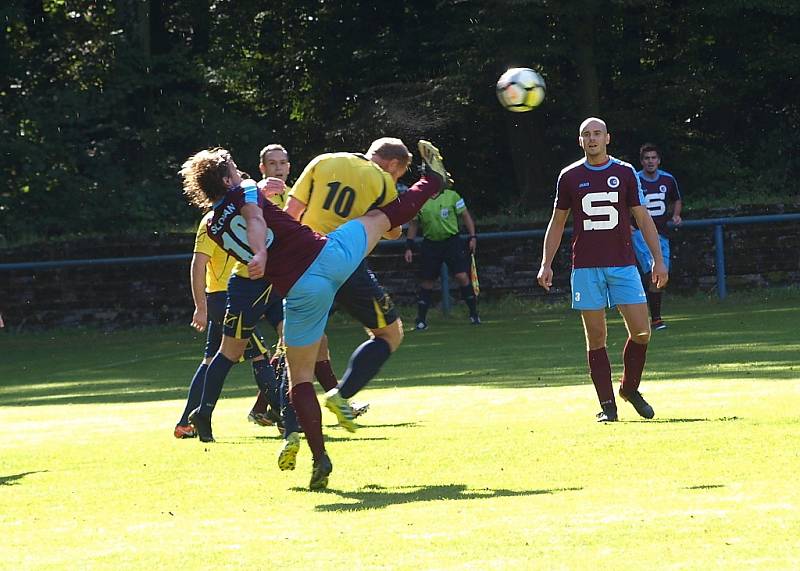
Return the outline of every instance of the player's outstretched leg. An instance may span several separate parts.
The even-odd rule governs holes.
[[[389,219],[389,229],[401,226],[414,218],[427,200],[442,189],[447,179],[447,173],[438,149],[428,141],[420,140],[418,145],[426,171],[424,176],[407,191],[387,205],[378,209]],[[368,250],[372,249],[386,229],[374,236],[368,234]]]
[[[439,179],[441,185],[444,186],[449,176],[449,174],[444,165],[442,156],[438,148],[430,142],[426,140],[418,140],[418,149],[426,169],[425,174],[429,176],[433,175]]]

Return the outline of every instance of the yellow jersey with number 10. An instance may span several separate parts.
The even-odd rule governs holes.
[[[289,195],[307,205],[300,221],[319,233],[326,234],[334,230],[346,222],[359,217],[372,209],[384,206],[397,198],[396,186],[392,176],[363,155],[352,153],[331,153],[318,156],[310,162],[294,185]]]

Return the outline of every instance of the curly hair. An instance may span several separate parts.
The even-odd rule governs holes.
[[[227,150],[222,148],[213,148],[200,151],[187,159],[183,164],[179,173],[183,179],[183,193],[191,204],[203,209],[209,207],[228,190],[223,178],[228,176],[231,156]]]

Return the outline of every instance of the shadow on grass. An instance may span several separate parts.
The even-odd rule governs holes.
[[[39,471],[34,471],[21,473],[13,475],[5,476],[0,476],[0,486],[9,486],[18,484],[18,480],[20,480],[26,476],[33,474],[48,472],[47,470],[41,470]]]
[[[202,346],[200,337],[173,327],[102,335],[55,332],[44,335],[21,335],[5,338],[0,365],[0,406],[118,403],[183,400],[200,356]],[[473,328],[453,319],[437,321],[426,333],[409,333],[399,351],[384,366],[379,377],[367,386],[371,390],[432,386],[443,387],[474,386],[515,389],[568,386],[589,383],[580,321],[574,312],[549,310],[543,314],[522,310],[493,315],[488,309],[483,326]],[[650,345],[645,381],[721,381],[733,379],[786,380],[798,378],[797,363],[790,356],[798,345],[795,329],[796,302],[791,297],[763,308],[761,302],[726,306],[675,300],[670,329],[656,334]],[[363,341],[363,332],[352,323],[338,323],[331,327],[333,363],[342,372],[352,350]],[[256,391],[250,366],[242,363],[231,370],[222,398],[254,397]],[[626,337],[623,324],[614,312],[609,311],[609,354],[614,374],[621,372],[621,356]],[[48,358],[31,359],[44,351]]]
[[[318,492],[331,496],[337,496],[343,499],[356,501],[317,505],[316,511],[340,511],[344,512],[383,508],[395,505],[416,502],[424,502],[442,500],[474,500],[507,497],[529,496],[581,490],[580,487],[543,489],[518,491],[503,489],[468,489],[466,485],[460,484],[424,486],[404,486],[396,488],[386,488],[376,485],[366,486],[363,490],[352,492],[347,492],[329,489]],[[296,491],[308,491],[304,488],[292,488]]]
[[[739,417],[734,416],[730,417],[708,418],[658,418],[647,420],[646,423],[683,423],[706,422],[728,422],[741,420]]]
[[[214,445],[233,445],[250,444],[262,441],[280,443],[283,439],[281,436],[276,434],[275,436],[259,436],[225,439],[227,438],[216,439]],[[345,442],[352,441],[356,442],[373,441],[386,441],[391,439],[386,437],[364,437],[356,436],[352,437],[331,435],[332,433],[325,431],[325,442],[329,443],[336,442]]]
[[[376,428],[404,428],[417,427],[421,423],[415,422],[402,422],[398,423],[378,424],[356,424],[359,428],[359,433],[362,429],[365,430]]]

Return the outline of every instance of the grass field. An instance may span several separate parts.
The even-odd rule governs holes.
[[[68,331],[0,336],[0,569],[273,569],[277,568],[528,569],[800,569],[800,337],[797,332],[800,291],[732,297],[724,303],[703,299],[666,299],[669,330],[654,333],[642,391],[657,411],[655,420],[640,420],[630,406],[620,402],[621,423],[602,425],[593,422],[598,406],[586,369],[579,318],[567,309],[507,302],[485,308],[485,325],[471,328],[460,313],[446,319],[434,313],[427,333],[408,332],[404,345],[360,398],[373,406],[355,435],[339,430],[327,410],[322,413],[334,469],[327,492],[307,492],[311,456],[303,444],[296,472],[280,472],[275,465],[278,432],[245,423],[255,389],[247,366],[234,369],[215,414],[216,444],[174,440],[171,433],[202,345],[187,326],[112,333]],[[331,330],[336,369],[342,372],[347,354],[363,336],[356,326],[337,319]],[[609,347],[615,372],[621,371],[622,323],[611,317]]]

